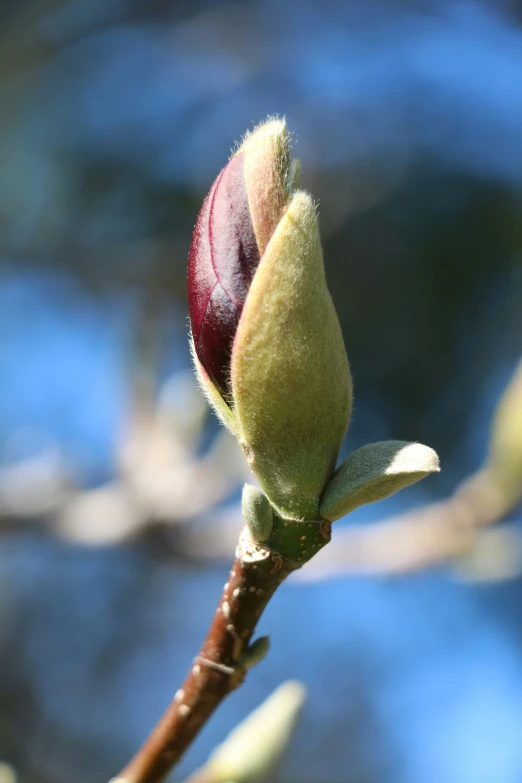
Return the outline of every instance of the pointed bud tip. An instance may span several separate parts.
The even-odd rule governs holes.
[[[296,190],[293,194],[290,202],[288,206],[286,214],[298,220],[304,220],[305,224],[311,219],[315,225],[317,217],[316,207],[312,197],[307,191],[301,190]]]
[[[262,256],[272,236],[286,209],[291,188],[290,175],[290,150],[289,137],[284,120],[273,119],[259,126],[245,139],[239,151],[244,155],[244,173],[250,213],[259,251]]]
[[[275,142],[282,141],[285,146],[289,146],[289,135],[286,124],[285,118],[281,119],[276,117],[269,118],[264,122],[259,124],[251,131],[247,131],[240,144],[233,153],[234,156],[243,151],[248,147],[254,145],[267,139],[273,139]]]

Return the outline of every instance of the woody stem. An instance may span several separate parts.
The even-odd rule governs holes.
[[[261,615],[275,591],[288,575],[319,550],[329,539],[329,529],[316,522],[287,523],[278,519],[273,536],[266,546],[253,544],[245,530],[241,537],[234,563],[202,647],[182,685],[152,733],[115,780],[119,783],[159,783],[179,760],[223,699],[243,682],[246,672],[243,659]]]

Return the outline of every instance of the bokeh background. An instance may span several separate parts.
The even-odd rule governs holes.
[[[186,0],[20,0],[0,6],[0,759],[12,766],[20,783],[102,783],[114,774],[141,742],[168,703],[199,647],[228,571],[239,520],[238,493],[246,471],[233,443],[219,430],[192,383],[187,339],[186,260],[194,219],[207,189],[243,132],[270,114],[286,115],[303,168],[301,183],[318,199],[329,284],[340,316],[355,381],[356,405],[345,451],[385,437],[418,440],[438,449],[443,472],[381,504],[358,510],[346,524],[364,525],[446,496],[484,460],[492,411],[522,352],[522,19],[519,3],[430,0],[259,0],[228,2]],[[413,574],[335,577],[284,584],[262,620],[260,630],[272,636],[271,654],[214,716],[171,779],[182,781],[238,721],[288,677],[303,680],[310,693],[302,719],[276,783],[518,783],[522,778],[522,583],[516,569],[486,579],[451,562]],[[516,535],[521,516],[515,509],[508,521]]]

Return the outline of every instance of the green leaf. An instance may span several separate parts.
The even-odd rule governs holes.
[[[353,452],[339,467],[328,484],[321,498],[320,511],[322,518],[333,521],[338,519],[362,505],[383,499],[429,475],[440,470],[438,456],[434,450],[421,444],[398,441],[384,441],[367,445]]]

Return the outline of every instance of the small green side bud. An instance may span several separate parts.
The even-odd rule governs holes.
[[[242,498],[242,512],[251,537],[254,542],[261,543],[267,541],[272,531],[273,523],[273,511],[270,502],[263,492],[258,488],[249,484],[245,484],[243,489]]]
[[[270,647],[270,640],[269,636],[264,636],[256,639],[241,656],[240,663],[246,670],[250,669],[266,657]]]
[[[352,453],[337,469],[322,495],[320,506],[321,518],[334,521],[346,515],[359,506],[386,498],[399,490],[416,482],[433,472],[440,471],[438,456],[434,450],[421,444],[398,441],[385,441],[366,445]]]

